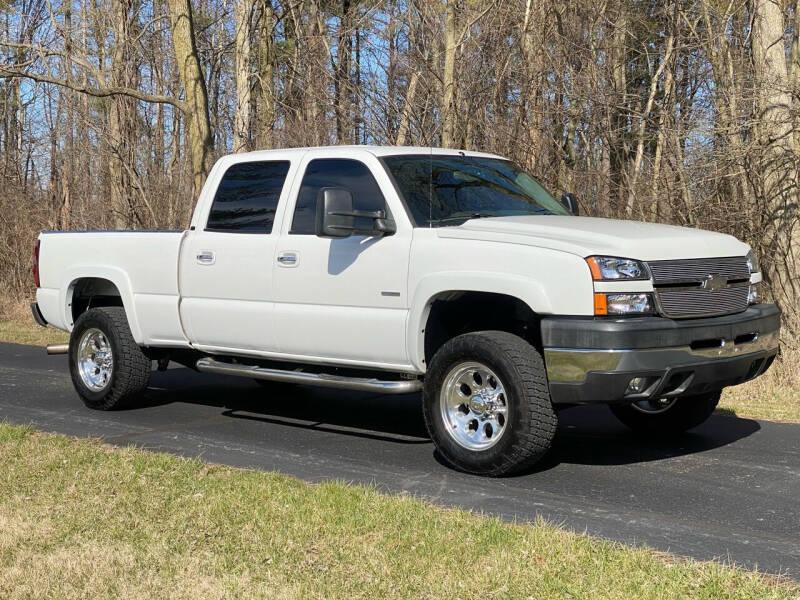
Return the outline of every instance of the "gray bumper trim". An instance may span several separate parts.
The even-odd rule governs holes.
[[[32,302],[30,305],[33,317],[36,323],[43,327],[47,327],[48,323],[42,314],[38,306],[38,302]]]
[[[781,312],[774,305],[760,304],[736,315],[704,319],[677,321],[658,317],[627,319],[558,318],[550,317],[542,319],[542,339],[551,397],[554,403],[629,402],[640,399],[700,394],[719,390],[757,377],[770,367],[778,351]],[[627,390],[631,379],[645,377],[647,381],[645,392],[633,394]]]
[[[689,346],[661,348],[610,350],[559,348],[545,348],[544,354],[549,382],[583,382],[590,371],[630,371],[660,369],[674,365],[687,365],[708,363],[714,359],[721,359],[744,356],[765,351],[778,350],[778,331],[762,334],[756,334],[756,338],[736,345],[735,340],[720,339],[720,346],[708,348],[693,348]]]

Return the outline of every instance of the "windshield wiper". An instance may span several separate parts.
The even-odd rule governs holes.
[[[496,215],[485,213],[476,213],[478,212],[467,215],[453,216],[433,220],[430,222],[437,223],[442,223],[460,220],[465,220],[463,221],[474,219],[495,217]]]

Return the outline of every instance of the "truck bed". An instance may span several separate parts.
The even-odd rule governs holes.
[[[187,344],[180,322],[178,311],[179,298],[177,269],[183,231],[151,231],[111,231],[43,232],[39,239],[40,287],[37,292],[37,302],[44,318],[56,327],[72,330],[73,319],[69,309],[70,296],[81,280],[94,277],[108,279],[117,287],[130,320],[132,332],[137,342],[144,345],[182,346]]]

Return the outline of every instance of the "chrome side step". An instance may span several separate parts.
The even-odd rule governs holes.
[[[283,382],[311,385],[333,388],[373,392],[385,394],[403,394],[421,391],[423,384],[420,379],[397,380],[384,380],[333,375],[321,373],[314,373],[274,369],[250,365],[244,365],[221,362],[210,358],[202,358],[196,362],[196,367],[199,371]]]

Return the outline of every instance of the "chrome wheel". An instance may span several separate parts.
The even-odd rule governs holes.
[[[657,399],[650,399],[637,401],[631,404],[631,407],[645,414],[657,414],[662,413],[670,409],[674,405],[678,398],[659,398]]]
[[[507,426],[508,399],[502,382],[492,370],[477,361],[457,364],[448,373],[441,388],[440,399],[441,415],[447,432],[459,445],[470,450],[478,451],[485,450],[495,445],[503,435]]]
[[[113,370],[113,354],[108,338],[100,329],[90,328],[85,331],[79,341],[77,356],[77,366],[81,380],[86,387],[95,392],[100,392],[109,385]]]

